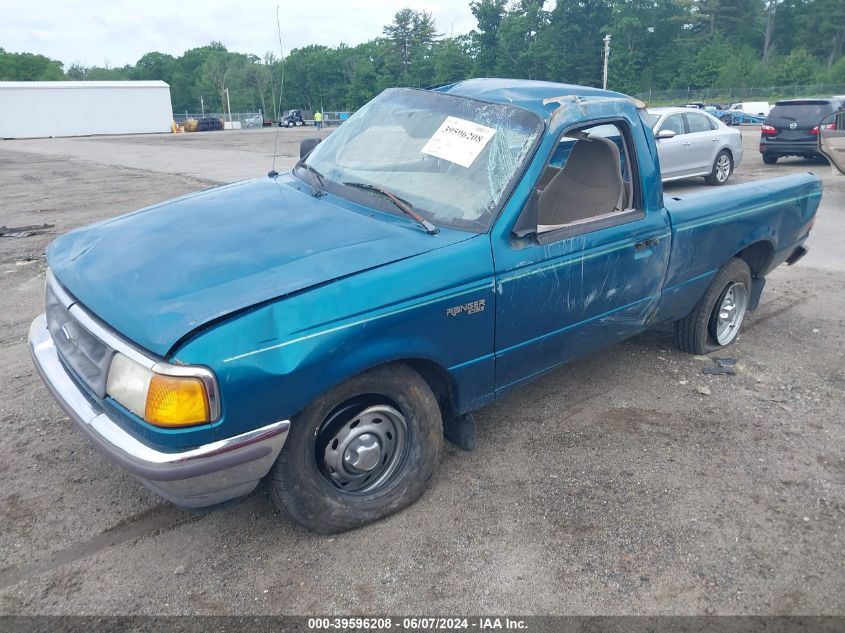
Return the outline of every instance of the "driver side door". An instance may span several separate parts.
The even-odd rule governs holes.
[[[558,147],[535,185],[538,189],[554,186],[554,179],[547,176],[548,169],[566,171],[577,154],[569,155],[572,144],[571,132],[582,137],[593,132],[621,148],[615,159],[626,191],[622,208],[615,204],[616,191],[608,191],[609,209],[586,218],[577,213],[568,214],[578,220],[544,233],[528,232],[521,237],[518,220],[510,241],[494,241],[493,252],[497,282],[495,337],[495,390],[500,391],[590,351],[629,337],[644,329],[657,304],[668,261],[671,235],[665,209],[646,209],[632,132],[626,120],[602,120],[598,125],[581,125],[561,136]],[[589,166],[576,172],[589,174],[602,171]],[[568,157],[562,165],[554,165],[563,155]],[[597,179],[586,186],[603,186]],[[576,197],[565,203],[579,205]],[[531,202],[522,214],[531,213]]]

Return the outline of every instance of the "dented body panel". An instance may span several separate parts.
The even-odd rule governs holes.
[[[179,450],[242,434],[280,420],[290,420],[315,397],[363,370],[394,361],[407,361],[428,378],[442,381],[449,414],[462,414],[489,403],[501,392],[564,362],[689,313],[720,265],[760,241],[771,247],[771,258],[754,274],[762,277],[805,241],[820,197],[819,179],[809,174],[710,190],[664,201],[655,141],[634,100],[617,93],[566,85],[508,80],[474,80],[437,88],[439,92],[528,109],[543,121],[543,134],[489,227],[483,232],[443,228],[432,237],[407,218],[330,194],[314,198],[307,183],[287,175],[217,189],[77,231],[58,239],[49,250],[48,261],[59,283],[103,323],[150,354],[172,362],[210,367],[219,383],[221,416],[211,424],[175,429],[154,428],[106,398],[101,404],[128,433],[164,450]],[[629,126],[636,155],[641,208],[633,221],[544,244],[514,235],[514,228],[563,132],[579,124],[620,120]]]

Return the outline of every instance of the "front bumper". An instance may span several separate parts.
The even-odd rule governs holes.
[[[177,453],[162,452],[144,443],[126,431],[85,395],[68,373],[60,359],[46,323],[46,317],[42,314],[33,321],[28,336],[29,348],[39,374],[60,405],[83,432],[114,461],[137,477],[149,488],[180,507],[194,509],[213,506],[248,494],[269,471],[284,445],[290,425],[288,420],[279,421],[249,432]]]

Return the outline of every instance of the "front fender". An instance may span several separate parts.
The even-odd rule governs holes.
[[[481,235],[466,241],[330,283],[243,313],[198,334],[179,349],[175,356],[180,362],[205,364],[215,370],[220,388],[224,421],[219,433],[231,434],[255,428],[269,420],[289,419],[316,397],[349,378],[372,367],[397,360],[420,359],[435,364],[451,376],[456,390],[456,409],[467,410],[493,392],[493,331],[495,298],[489,236]]]

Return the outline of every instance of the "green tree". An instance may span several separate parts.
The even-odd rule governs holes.
[[[51,81],[62,80],[66,78],[63,69],[63,63],[41,55],[29,53],[9,53],[0,47],[0,80],[7,81]]]
[[[423,11],[415,11],[409,8],[403,8],[395,14],[393,22],[383,28],[383,33],[392,46],[393,56],[387,61],[386,69],[397,82],[413,85],[425,85],[431,82],[434,72],[431,56],[431,52],[437,35],[434,21],[430,13]]]
[[[470,33],[475,42],[476,54],[476,73],[482,76],[493,76],[496,72],[499,55],[499,30],[506,11],[507,0],[478,0],[470,3],[471,10],[477,21],[478,28]]]

